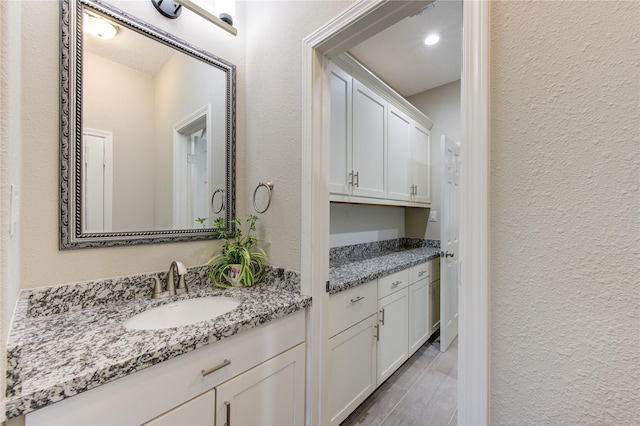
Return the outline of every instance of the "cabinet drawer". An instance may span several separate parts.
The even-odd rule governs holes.
[[[432,270],[431,260],[414,266],[409,269],[409,283],[413,283],[431,276],[431,268]]]
[[[329,296],[329,338],[348,328],[371,315],[375,314],[377,308],[376,285],[376,279],[369,282],[333,295]]]
[[[407,287],[409,280],[409,270],[405,269],[392,274],[378,279],[378,300],[401,289]]]
[[[433,282],[440,279],[440,258],[436,258],[431,261],[431,282]]]

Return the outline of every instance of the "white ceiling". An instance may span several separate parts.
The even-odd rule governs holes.
[[[461,71],[462,36],[462,0],[438,0],[420,15],[406,18],[349,50],[349,53],[404,97],[410,96],[460,79]],[[433,31],[441,34],[440,42],[432,46],[425,46],[424,38]]]
[[[147,74],[153,76],[160,70],[176,51],[173,49],[146,36],[125,27],[118,25],[119,30],[115,37],[109,40],[105,40],[88,33],[83,34],[83,48],[87,51]]]

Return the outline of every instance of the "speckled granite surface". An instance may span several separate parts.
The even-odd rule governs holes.
[[[330,260],[329,281],[326,289],[329,294],[334,294],[412,266],[435,258],[440,246],[439,241],[412,239],[403,238],[403,239],[392,240],[334,248],[330,250]]]
[[[26,413],[169,359],[310,306],[312,298],[299,294],[299,275],[294,271],[270,267],[263,283],[253,287],[224,290],[214,288],[208,284],[206,268],[190,268],[187,279],[191,289],[188,294],[157,300],[151,300],[152,274],[24,291],[20,295],[7,347],[7,383],[6,416],[10,418]],[[187,326],[157,330],[128,330],[121,324],[134,315],[152,307],[182,299],[206,296],[230,296],[242,301],[239,307],[217,318]]]

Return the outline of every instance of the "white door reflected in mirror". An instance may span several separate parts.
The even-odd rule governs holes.
[[[83,191],[84,211],[83,232],[91,233],[110,232],[112,228],[112,199],[113,177],[113,135],[109,132],[92,129],[84,129],[82,141],[83,171]]]

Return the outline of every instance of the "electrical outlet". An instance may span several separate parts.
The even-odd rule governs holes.
[[[435,210],[431,210],[430,213],[429,217],[429,221],[433,222],[437,222],[437,212]]]

